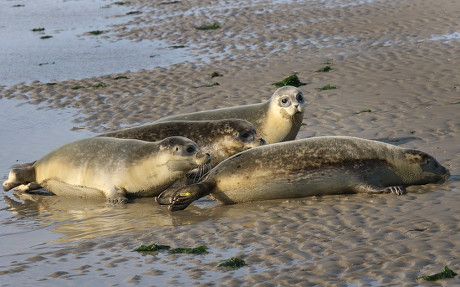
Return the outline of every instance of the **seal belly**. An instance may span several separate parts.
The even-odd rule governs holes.
[[[358,172],[350,172],[346,167],[334,167],[330,168],[316,169],[307,171],[303,170],[274,173],[267,170],[263,170],[244,177],[238,176],[222,178],[217,181],[216,187],[211,196],[225,204],[229,204],[253,201],[313,196],[318,195],[325,195],[356,192],[352,187],[364,180]]]

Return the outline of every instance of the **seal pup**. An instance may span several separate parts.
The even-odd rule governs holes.
[[[195,142],[184,137],[171,137],[155,142],[147,142],[138,140],[103,137],[95,137],[72,142],[54,150],[37,161],[29,167],[11,170],[7,181],[3,182],[3,189],[7,191],[16,186],[29,183],[37,183],[48,191],[58,195],[69,195],[83,197],[107,198],[109,202],[118,203],[125,203],[128,197],[156,196],[192,169],[209,162],[210,155],[202,151]]]
[[[270,99],[262,103],[225,108],[171,116],[159,119],[158,122],[177,120],[209,120],[231,118],[238,118],[246,120],[253,124],[257,132],[268,144],[293,140],[295,139],[302,123],[304,111],[304,97],[302,92],[294,86],[285,86],[276,90]]]
[[[404,194],[406,186],[442,182],[450,176],[449,171],[438,163],[433,157],[421,151],[403,148],[380,142],[351,137],[316,137],[311,138],[263,146],[248,150],[231,157],[218,165],[199,183],[181,188],[172,193],[163,193],[156,199],[159,204],[169,205],[170,210],[180,210],[185,208],[196,199],[209,195],[222,203],[227,204],[264,200],[347,193],[387,193]]]
[[[190,139],[197,143],[200,148],[211,154],[211,160],[210,165],[213,167],[225,159],[242,151],[265,144],[265,140],[258,135],[254,127],[250,122],[240,119],[224,119],[220,120],[196,121],[180,121],[160,122],[137,127],[129,128],[100,135],[100,136],[142,140],[147,141],[157,141],[172,136],[182,136]]]

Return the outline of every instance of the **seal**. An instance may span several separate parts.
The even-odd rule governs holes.
[[[230,204],[262,200],[348,193],[387,193],[404,194],[406,186],[443,182],[450,176],[449,171],[438,163],[435,158],[421,151],[394,146],[386,143],[351,137],[315,137],[253,148],[233,156],[217,165],[200,183],[183,187],[171,193],[163,193],[156,199],[159,204],[169,205],[170,210],[180,210],[185,208],[196,199],[208,195],[225,204]]]
[[[268,144],[293,140],[295,139],[302,123],[304,111],[304,97],[302,92],[294,86],[285,86],[275,91],[271,98],[263,103],[225,108],[171,116],[159,119],[158,122],[177,120],[210,120],[230,118],[238,118],[246,120],[253,124],[257,132]]]
[[[156,196],[192,169],[209,162],[210,155],[202,151],[196,143],[184,137],[171,137],[155,142],[147,142],[138,140],[103,137],[95,137],[72,142],[54,150],[43,157],[30,166],[19,169],[12,169],[7,180],[3,184],[3,189],[7,191],[16,186],[31,183],[37,183],[48,191],[58,195],[63,195],[93,198],[107,198],[109,202],[118,203],[124,203],[130,197]]]
[[[148,141],[156,141],[173,136],[182,136],[190,139],[197,143],[199,147],[211,155],[211,160],[210,165],[213,167],[225,159],[242,151],[265,144],[265,140],[258,135],[254,127],[250,122],[240,119],[224,119],[220,120],[196,121],[178,121],[162,122],[106,133],[99,136],[141,140]]]

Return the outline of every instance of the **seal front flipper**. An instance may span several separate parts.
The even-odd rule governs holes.
[[[126,190],[122,188],[114,187],[111,191],[107,192],[104,192],[107,198],[107,202],[113,204],[124,204],[128,202],[128,200],[126,196]]]
[[[168,205],[168,209],[171,211],[176,211],[185,209],[188,206],[194,201],[207,195],[211,193],[215,186],[215,184],[211,182],[203,182],[201,183],[185,186],[173,192],[167,190],[166,192],[159,195],[156,200],[161,205]]]
[[[387,193],[397,194],[395,195],[401,195],[406,194],[406,188],[403,186],[393,186],[380,188],[376,188],[371,186],[365,185],[361,185],[363,186],[357,186],[354,190],[358,193],[378,194]]]

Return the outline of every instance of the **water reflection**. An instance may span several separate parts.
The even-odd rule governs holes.
[[[5,195],[4,200],[15,217],[20,218],[28,217],[29,221],[45,227],[51,231],[64,235],[56,240],[65,241],[73,241],[82,240],[119,233],[132,232],[138,232],[160,226],[171,226],[195,224],[207,219],[206,215],[193,214],[194,212],[187,212],[171,213],[165,208],[158,205],[153,198],[140,198],[129,204],[119,205],[107,204],[104,199],[98,200],[52,196],[37,195],[15,192],[11,196]]]

